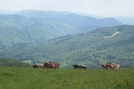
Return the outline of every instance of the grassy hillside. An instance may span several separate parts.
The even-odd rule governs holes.
[[[98,67],[97,65],[97,61],[101,61],[101,62],[105,63],[109,61],[115,62],[120,64],[122,68],[123,67],[134,67],[134,48],[134,26],[132,25],[120,25],[122,26],[109,27],[101,28],[82,34],[70,36],[61,37],[42,43],[34,44],[30,44],[16,45],[9,47],[5,48],[1,48],[0,55],[0,57],[6,57],[14,59],[18,59],[22,61],[27,60],[54,61],[56,61],[60,63],[61,65],[61,67],[72,67],[72,64],[84,64],[88,66],[88,68],[94,68]]]
[[[0,58],[0,67],[30,67],[30,65],[19,61],[17,60],[10,59],[6,58]]]
[[[83,70],[65,69],[39,69],[21,68],[0,68],[1,72],[0,73],[0,88],[3,89],[133,89],[134,87],[134,80],[133,75],[134,73],[134,69],[129,69],[111,70],[99,70],[95,69],[87,70]]]

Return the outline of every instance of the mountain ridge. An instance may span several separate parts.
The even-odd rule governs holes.
[[[27,10],[19,12],[12,14],[1,14],[0,17],[0,45],[6,46],[7,45],[19,44],[24,43],[33,43],[47,41],[47,40],[62,36],[77,34],[92,30],[96,28],[103,27],[119,25],[121,25],[121,23],[112,18],[98,19],[86,16],[84,16],[69,12],[50,11],[49,11]]]
[[[134,64],[134,59],[133,61],[134,55],[134,39],[133,41],[134,35],[134,26],[132,25],[119,25],[121,26],[107,27],[99,28],[95,30],[90,31],[85,33],[74,35],[70,35],[62,37],[60,37],[41,43],[35,44],[31,44],[15,45],[4,49],[0,51],[0,57],[8,57],[13,59],[17,59],[23,61],[28,60],[32,60],[38,61],[36,60],[43,61],[56,61],[60,63],[61,65],[61,67],[69,67],[73,64],[84,64],[88,66],[88,68],[96,68],[97,66],[97,62],[100,61],[105,63],[109,61],[116,62],[114,63],[118,63],[122,66],[120,67],[134,67],[133,62]],[[116,33],[116,32],[120,32],[119,33],[113,36],[112,35]],[[104,38],[107,36],[112,36],[113,37]]]
[[[35,14],[36,16],[36,18],[42,18],[43,19],[52,20],[57,21],[64,22],[70,25],[80,29],[81,28],[93,26],[101,27],[106,26],[104,27],[110,26],[121,25],[122,23],[117,21],[113,18],[112,17],[110,18],[106,18],[98,19],[93,17],[87,16],[82,15],[70,12],[64,11],[43,11],[33,10],[35,11],[31,10],[23,10],[25,11],[21,11],[17,14],[24,16],[33,18],[33,17],[35,18],[34,16],[31,16]],[[94,29],[96,28],[89,28],[89,30]],[[103,24],[103,26],[102,26],[98,24]],[[110,23],[108,25],[108,22],[112,22]]]

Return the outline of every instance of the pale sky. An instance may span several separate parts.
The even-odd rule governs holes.
[[[105,17],[122,16],[130,16],[134,17],[134,0],[0,0],[0,10],[13,11],[19,11],[24,9],[28,9],[45,10],[43,11],[49,10],[62,11],[79,12],[84,12],[88,14],[101,16]]]

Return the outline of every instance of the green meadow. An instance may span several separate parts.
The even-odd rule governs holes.
[[[95,69],[79,70],[81,69],[41,69],[23,68],[14,68],[4,67],[0,67],[0,89],[134,89],[134,68],[125,69],[113,70]]]

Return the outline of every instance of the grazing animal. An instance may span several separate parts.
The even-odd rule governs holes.
[[[32,68],[38,68],[38,65],[34,64],[33,66],[32,64]]]
[[[57,62],[49,62],[49,63],[54,65],[55,68],[59,68],[60,64]]]
[[[33,63],[32,68],[43,68],[43,63],[41,61],[39,64],[39,60],[37,64],[33,59],[34,65]]]
[[[107,62],[106,65],[109,65],[110,69],[115,69],[115,67],[111,62]]]
[[[120,67],[120,65],[118,64],[116,64],[115,69],[119,69]]]
[[[43,67],[46,68],[59,68],[60,64],[57,62],[44,62]]]
[[[120,65],[115,63],[109,62],[105,63],[107,64],[103,64],[99,62],[98,61],[98,65],[102,66],[104,69],[119,69],[120,67]]]
[[[35,64],[31,66],[34,68],[42,68],[43,66],[43,64]]]
[[[115,63],[110,62],[110,65],[115,67],[113,68],[115,69],[119,69],[120,67],[120,65]]]
[[[57,62],[40,62],[39,60],[37,65],[34,60],[34,65],[31,66],[34,68],[59,68],[60,64]]]
[[[98,65],[102,66],[104,69],[111,69],[111,65],[109,64],[103,64],[99,62],[98,61]]]
[[[74,68],[75,69],[86,69],[88,68],[84,65],[79,65],[76,64],[72,65]]]

